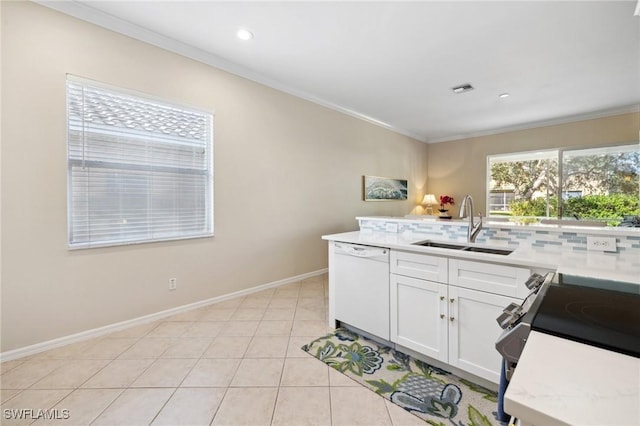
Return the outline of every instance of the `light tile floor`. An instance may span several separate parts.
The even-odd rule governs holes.
[[[1,363],[1,382],[0,421],[2,425],[51,424],[66,425],[400,425],[425,425],[421,420],[325,365],[300,349],[302,345],[327,333],[327,276],[323,275],[182,313],[153,323],[136,326],[98,338],[69,345],[21,359]],[[45,419],[42,414],[57,415],[58,419]]]

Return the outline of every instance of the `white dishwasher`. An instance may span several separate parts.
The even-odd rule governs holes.
[[[384,248],[334,242],[335,298],[335,319],[387,340],[390,336],[389,297],[389,249]]]

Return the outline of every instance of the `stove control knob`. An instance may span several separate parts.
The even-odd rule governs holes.
[[[515,321],[515,320],[514,316],[509,313],[503,312],[496,320],[502,329],[506,329],[512,325]]]
[[[530,290],[534,288],[538,287],[543,283],[545,278],[539,274],[535,273],[533,273],[528,279],[525,283],[526,287]]]

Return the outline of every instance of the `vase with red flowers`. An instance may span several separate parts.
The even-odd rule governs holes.
[[[448,214],[448,210],[444,208],[447,204],[452,205],[454,204],[454,198],[447,195],[442,195],[439,197],[440,203],[440,208],[439,210],[440,214],[440,218],[446,219],[450,219],[453,217],[452,216]]]

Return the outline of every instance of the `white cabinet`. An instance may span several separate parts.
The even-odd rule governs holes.
[[[444,257],[398,251],[392,251],[390,258],[391,263],[390,294],[390,338],[392,342],[494,382],[499,383],[501,358],[494,345],[502,331],[495,320],[511,302],[519,304],[528,292],[524,284],[530,274],[530,269],[486,262],[469,261]]]
[[[390,289],[390,337],[393,342],[433,358],[447,362],[448,357],[447,330],[447,307],[446,303],[447,291],[447,258],[443,257],[397,251],[392,251],[390,258],[391,268]]]
[[[524,299],[527,295],[529,291],[524,284],[531,274],[531,270],[527,268],[510,266],[484,262],[462,260],[460,259],[449,259],[449,277],[448,284],[460,287]]]
[[[502,331],[495,319],[501,314],[503,309],[512,302],[520,304],[521,300],[486,292],[457,287],[449,285],[448,290],[449,312],[448,363],[461,369],[498,384],[500,378],[501,358],[495,347],[495,342]]]
[[[447,281],[447,258],[445,257],[397,251],[391,251],[390,263],[391,273],[420,279],[446,283]]]
[[[447,285],[440,283],[413,278],[391,273],[390,287],[391,341],[400,345],[436,359],[446,362],[448,361],[447,312]]]
[[[338,320],[406,348],[493,382],[499,383],[501,359],[494,345],[502,331],[495,320],[511,302],[520,304],[528,293],[525,283],[532,272],[529,268],[475,260],[467,260],[407,251],[391,250],[386,264],[384,256],[363,257],[361,252],[356,256],[346,256],[337,246],[343,243],[331,243],[329,255],[329,286],[330,290],[329,317],[332,325]],[[363,248],[373,253],[374,247]],[[380,248],[385,255],[389,249]]]

